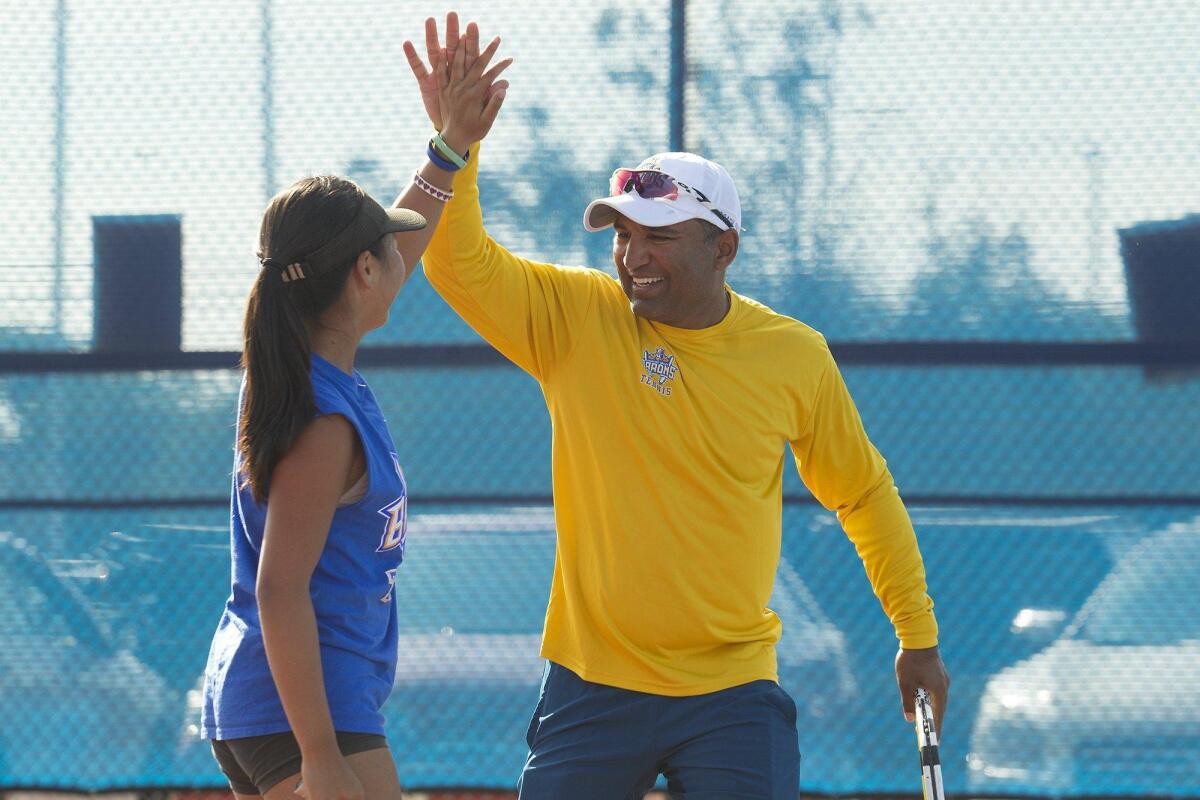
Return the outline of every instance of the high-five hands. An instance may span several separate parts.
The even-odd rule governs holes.
[[[442,133],[442,138],[456,150],[464,151],[472,144],[483,139],[490,130],[503,103],[508,85],[507,80],[497,80],[500,74],[514,61],[509,57],[487,69],[500,44],[499,37],[494,38],[481,53],[478,26],[473,22],[468,24],[465,35],[460,36],[458,14],[450,11],[446,20],[446,40],[444,46],[439,40],[436,20],[431,17],[425,22],[427,65],[422,62],[413,43],[405,40],[403,49],[420,88],[423,104],[433,126]]]

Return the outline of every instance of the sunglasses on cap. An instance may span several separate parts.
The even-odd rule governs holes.
[[[653,170],[639,170],[621,167],[614,172],[610,181],[610,195],[617,196],[633,191],[645,199],[658,199],[677,200],[681,190],[695,199],[726,225],[727,229],[733,229],[735,225],[729,215],[716,208],[710,200],[699,190],[691,187],[665,173]]]

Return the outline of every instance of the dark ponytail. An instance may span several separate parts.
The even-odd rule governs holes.
[[[249,485],[257,503],[265,502],[273,469],[313,417],[315,409],[310,373],[312,349],[309,331],[340,296],[357,256],[340,265],[318,269],[303,261],[306,255],[317,250],[349,225],[361,205],[364,192],[352,182],[335,176],[319,176],[299,181],[273,198],[261,220],[258,256],[263,265],[249,297],[245,319],[242,365],[246,375],[245,394],[239,420],[240,434],[237,446],[241,458],[243,486]],[[287,280],[289,265],[299,264],[305,277]]]

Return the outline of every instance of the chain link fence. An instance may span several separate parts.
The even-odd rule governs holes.
[[[728,167],[743,197],[745,235],[729,281],[735,289],[818,328],[835,346],[869,434],[887,458],[920,536],[954,688],[942,754],[947,791],[961,795],[1200,797],[1200,637],[1194,594],[1200,579],[1200,221],[1199,6],[1181,0],[1027,5],[822,0],[565,4],[479,0],[458,9],[517,57],[505,110],[480,155],[485,219],[494,238],[531,258],[612,270],[608,237],[584,232],[580,214],[614,169],[676,146],[704,153]],[[241,317],[254,275],[258,218],[272,193],[307,173],[344,173],[387,202],[421,159],[429,128],[399,47],[437,9],[367,0],[327,5],[291,0],[218,0],[182,5],[133,0],[0,0],[0,153],[0,627],[0,790],[216,789],[225,785],[198,733],[198,680],[229,583],[228,500]],[[496,359],[417,274],[399,297],[387,326],[366,339],[363,370],[389,419],[412,492],[409,550],[395,590],[402,623],[399,678],[387,708],[389,739],[405,786],[416,790],[511,791],[525,755],[524,734],[542,672],[537,652],[554,554],[547,415],[536,382]],[[912,730],[900,718],[891,665],[894,641],[850,544],[790,470],[785,483],[783,551],[772,606],[784,620],[780,680],[798,701],[803,793],[908,795],[916,788]],[[933,347],[938,359],[908,359],[913,345]]]

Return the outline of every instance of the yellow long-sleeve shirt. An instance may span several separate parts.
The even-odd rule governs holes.
[[[783,469],[786,449],[791,448],[806,486],[826,508],[836,511],[904,648],[925,648],[937,644],[937,627],[913,528],[884,460],[872,445],[821,334],[731,291],[731,309],[722,321],[708,329],[681,329],[636,317],[618,281],[600,271],[538,263],[515,256],[493,241],[484,230],[477,186],[477,149],[454,181],[455,194],[424,257],[425,274],[438,292],[482,337],[540,382],[553,423],[553,496],[559,537],[541,654],[590,681],[660,695],[684,696],[711,692],[759,679],[777,680],[775,649],[782,623],[767,606],[780,556]]]

